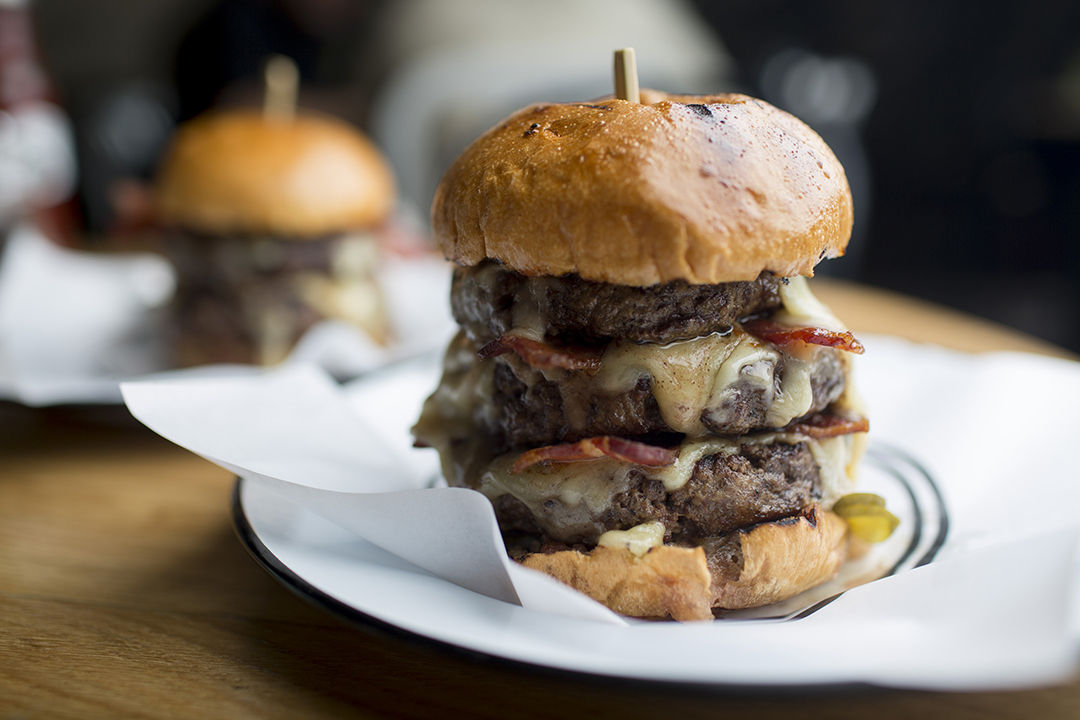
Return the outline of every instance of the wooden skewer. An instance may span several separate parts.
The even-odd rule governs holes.
[[[299,79],[299,75],[297,67],[293,60],[283,55],[273,55],[267,61],[264,71],[264,84],[265,88],[263,109],[265,117],[289,121],[294,117],[296,109]]]
[[[636,67],[634,48],[624,48],[615,51],[614,56],[615,91],[616,98],[636,103],[640,102],[639,86]]]

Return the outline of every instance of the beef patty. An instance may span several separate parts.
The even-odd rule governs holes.
[[[652,479],[639,469],[632,470],[626,488],[614,495],[605,510],[594,512],[582,503],[569,506],[556,494],[531,507],[512,495],[504,494],[493,500],[500,527],[507,533],[524,533],[545,540],[571,545],[577,543],[595,545],[600,535],[609,530],[626,529],[645,522],[660,521],[666,526],[665,542],[695,544],[737,529],[798,514],[821,497],[819,468],[807,443],[743,445],[733,454],[713,454],[698,460],[686,485],[669,493],[659,480]]]
[[[778,289],[781,279],[766,271],[754,281],[695,286],[680,280],[646,287],[633,287],[584,280],[575,275],[560,277],[529,277],[507,269],[495,261],[486,261],[476,267],[455,269],[451,293],[451,305],[454,317],[475,343],[483,344],[504,334],[515,326],[515,308],[521,317],[539,321],[548,337],[571,343],[597,344],[613,339],[634,342],[667,343],[725,331],[741,318],[777,308],[781,305]]]
[[[282,345],[290,347],[306,332],[323,318],[301,295],[292,279],[297,273],[308,272],[331,275],[333,251],[342,234],[302,240],[270,236],[212,235],[174,228],[165,238],[168,254],[177,271],[177,285],[171,308],[171,342],[177,364],[192,365],[213,362],[240,363],[258,362],[267,329],[264,325],[268,313],[272,313],[275,333]]]
[[[504,361],[496,359],[494,369],[494,393],[486,420],[496,424],[486,429],[499,441],[498,451],[516,447],[571,442],[590,436],[613,435],[624,437],[646,436],[675,432],[664,421],[654,394],[652,379],[645,374],[629,390],[609,393],[590,383],[590,378],[582,375],[568,377],[559,383],[546,379],[539,372],[522,372],[524,380]],[[766,419],[770,404],[759,385],[743,380],[733,385],[721,409],[707,409],[702,415],[702,423],[712,433],[720,435],[739,435],[769,427]],[[823,411],[840,396],[844,388],[844,371],[842,362],[837,352],[819,352],[809,377],[814,399],[806,415]],[[782,376],[784,359],[782,355],[775,373],[777,385]],[[578,407],[568,408],[568,403],[576,403]]]

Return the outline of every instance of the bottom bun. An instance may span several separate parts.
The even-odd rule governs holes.
[[[628,549],[602,546],[585,553],[574,550],[531,554],[520,559],[523,565],[545,573],[586,594],[620,614],[637,617],[669,617],[681,621],[713,619],[712,609],[740,609],[763,606],[789,598],[832,578],[847,557],[847,524],[838,516],[815,505],[802,514],[740,530],[697,547],[655,546],[639,558]]]
[[[525,566],[545,573],[589,596],[620,614],[638,617],[670,617],[680,621],[712,619],[710,587],[712,580],[703,548],[664,546],[654,548],[639,558],[626,549],[600,546],[585,554],[575,550],[525,556],[521,561]]]

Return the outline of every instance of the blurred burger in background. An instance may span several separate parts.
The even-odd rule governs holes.
[[[154,191],[157,222],[165,229],[167,252],[175,264],[178,278],[172,321],[176,364],[189,365],[218,362],[273,364],[283,360],[305,332],[322,320],[340,320],[362,329],[379,345],[388,342],[388,325],[375,275],[379,254],[375,231],[385,222],[394,205],[395,193],[391,170],[377,149],[352,126],[325,115],[250,110],[211,111],[180,127],[163,159]]]

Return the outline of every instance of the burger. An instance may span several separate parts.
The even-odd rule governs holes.
[[[316,114],[276,117],[252,110],[210,112],[179,128],[160,166],[155,192],[156,216],[165,231],[166,248],[178,274],[172,325],[176,364],[184,365],[220,362],[272,364],[282,360],[306,331],[322,320],[338,320],[360,328],[379,344],[388,340],[388,326],[375,276],[379,253],[375,232],[391,212],[395,197],[392,173],[379,152],[363,135],[342,121]]]
[[[447,350],[441,382],[425,404],[414,432],[418,445],[437,448],[448,484],[477,490],[489,498],[513,559],[553,576],[627,616],[710,620],[720,611],[763,606],[791,597],[832,578],[849,553],[849,522],[833,511],[842,497],[850,507],[855,473],[868,423],[851,381],[851,356],[864,350],[845,326],[814,297],[806,281],[819,261],[843,255],[852,230],[852,201],[843,168],[822,139],[798,119],[760,100],[741,95],[681,96],[643,90],[640,104],[619,99],[533,106],[517,112],[474,142],[447,170],[433,200],[434,236],[455,268],[450,304],[461,329]]]

